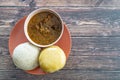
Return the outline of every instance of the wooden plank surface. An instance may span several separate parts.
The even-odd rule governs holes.
[[[24,72],[20,70],[11,70],[7,71],[9,70],[3,70],[5,71],[0,70],[1,71],[3,72],[0,74],[0,79],[3,80],[22,80],[20,79],[25,80],[54,80],[52,79],[57,80],[74,80],[72,79],[76,80],[119,80],[120,76],[120,72],[118,71],[114,72],[113,70],[113,72],[109,71],[87,71],[83,70],[85,71],[79,70],[62,70],[58,72],[52,74],[44,75],[33,75],[27,74]],[[64,75],[65,77],[62,76]],[[72,78],[71,77],[72,75]]]
[[[61,16],[65,23],[67,24],[72,36],[85,36],[87,37],[92,36],[96,37],[101,36],[112,36],[110,37],[118,36],[116,37],[120,36],[120,9],[81,9],[63,8],[63,9],[58,7],[56,8],[50,8],[56,10]],[[34,8],[32,9],[28,7],[16,8],[17,7],[1,7],[0,10],[0,14],[3,14],[1,15],[0,16],[0,23],[1,27],[0,31],[0,35],[9,35],[10,32],[16,22],[21,18],[26,15],[27,16]],[[6,16],[7,15],[9,16]]]
[[[119,3],[120,5],[120,1],[118,0],[48,0],[44,1],[40,0],[35,0],[36,6],[61,6],[59,7],[63,6],[67,7],[65,6],[69,7],[67,6],[71,7],[70,6],[74,7],[78,6],[76,7],[80,6],[78,7],[89,8],[97,7],[106,8],[116,8],[120,7]]]
[[[85,71],[83,70],[88,71],[112,71],[110,72],[115,71],[120,71],[120,64],[119,59],[120,61],[120,56],[70,56],[65,67],[64,66],[63,70],[70,70],[68,71],[73,70],[81,70]],[[0,70],[15,70],[19,69],[15,67],[10,56],[1,55],[1,61],[0,61],[2,66],[0,66]]]
[[[120,72],[118,71],[114,72],[104,71],[87,71],[83,70],[85,71],[81,70],[62,70],[58,72],[52,74],[44,75],[38,75],[40,76],[27,74],[26,73],[20,70],[11,70],[7,71],[9,70],[3,70],[5,71],[0,70],[1,71],[4,73],[0,73],[0,79],[3,80],[22,80],[20,79],[25,80],[54,80],[52,79],[57,80],[74,80],[72,79],[76,80],[119,80],[120,76]],[[63,75],[66,77],[61,77],[61,75]],[[71,77],[72,75],[72,78]]]
[[[0,6],[37,6],[42,7],[40,6],[48,7],[52,6],[53,7],[59,6],[60,7],[79,7],[77,6],[81,7],[85,7],[84,8],[86,7],[89,8],[95,7],[110,8],[119,8],[120,7],[119,3],[120,5],[120,1],[118,0],[0,0],[1,1]]]
[[[29,4],[33,1],[31,0],[25,0],[27,1],[23,0],[0,0],[0,6],[29,6]]]
[[[88,56],[86,55],[91,56],[95,56],[93,55],[98,56],[120,56],[120,44],[119,40],[120,42],[120,37],[72,37],[72,43],[71,56]],[[0,37],[0,41],[1,39],[0,44],[1,44],[0,47],[0,51],[2,55],[9,55],[8,50],[8,37],[6,36],[2,37]]]
[[[109,70],[116,71],[120,70],[120,61],[119,63],[120,57],[120,44],[119,40],[120,42],[120,37],[115,37],[114,39],[111,37],[94,37],[90,38],[90,37],[85,38],[84,36],[84,38],[80,37],[79,38],[77,37],[73,37],[72,40],[73,40],[72,43],[73,47],[72,48],[71,53],[66,66],[64,69],[77,69],[90,70],[88,69],[93,70]],[[2,44],[0,48],[0,57],[1,61],[0,62],[2,65],[1,67],[0,65],[0,69],[4,69],[2,70],[9,69],[15,69],[15,68],[9,55],[7,43],[8,42],[8,38],[6,37],[0,37],[1,42],[0,43],[1,44]],[[10,61],[12,62],[9,62]]]
[[[120,25],[120,1],[118,0],[60,0],[62,1],[56,0],[0,0],[0,80],[119,80],[120,78]],[[57,11],[68,26],[69,29],[72,37],[72,47],[70,56],[65,67],[61,70],[55,73],[51,74],[38,76],[25,73],[25,72],[15,67],[9,54],[8,47],[8,41],[10,33],[16,22],[21,18],[26,15],[26,17],[29,13],[38,8],[50,8]]]

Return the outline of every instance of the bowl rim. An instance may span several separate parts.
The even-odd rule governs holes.
[[[64,30],[64,26],[63,21],[59,14],[55,11],[51,9],[45,8],[41,8],[43,9],[40,8],[38,9],[37,9],[31,12],[27,17],[24,24],[24,31],[25,35],[29,42],[36,46],[41,47],[48,47],[53,45],[59,41],[62,36]],[[53,42],[47,45],[41,45],[36,43],[29,37],[28,32],[28,24],[32,17],[37,14],[42,12],[50,12],[57,16],[60,20],[61,21],[61,25],[62,29],[59,37]]]

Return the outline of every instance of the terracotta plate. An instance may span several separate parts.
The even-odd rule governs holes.
[[[9,45],[8,43],[10,55],[12,56],[13,51],[17,45],[22,44],[20,43],[28,42],[27,38],[25,37],[24,30],[24,22],[26,18],[27,17],[23,17],[23,18],[19,20],[21,21],[18,21],[11,32],[9,39]],[[71,45],[71,39],[70,35],[69,30],[68,30],[66,25],[64,25],[64,29],[63,36],[61,38],[55,45],[57,45],[63,49],[65,53],[66,57],[67,59],[70,53]],[[26,71],[27,73],[39,75],[43,74],[47,74],[41,70],[39,66],[38,68],[34,69],[35,70]]]

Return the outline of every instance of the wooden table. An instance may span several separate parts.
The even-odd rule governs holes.
[[[0,80],[120,80],[120,0],[0,0]],[[30,14],[28,13],[38,8],[50,8],[57,11],[61,16],[65,23],[67,24],[71,34],[72,42],[72,47],[70,56],[65,67],[61,70],[55,73],[46,75],[39,75],[39,76],[28,74],[21,70],[16,67],[13,63],[8,51],[8,41],[11,29],[12,29],[17,21],[24,16]]]

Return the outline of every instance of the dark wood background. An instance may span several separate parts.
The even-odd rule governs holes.
[[[0,0],[0,80],[120,80],[120,0]],[[65,67],[61,70],[55,73],[46,75],[39,75],[39,76],[28,74],[14,66],[14,65],[9,54],[8,47],[8,41],[11,29],[12,29],[17,21],[24,16],[30,14],[28,13],[38,8],[49,8],[57,11],[61,16],[66,24],[67,24],[71,34],[72,38],[72,47],[70,56]]]

